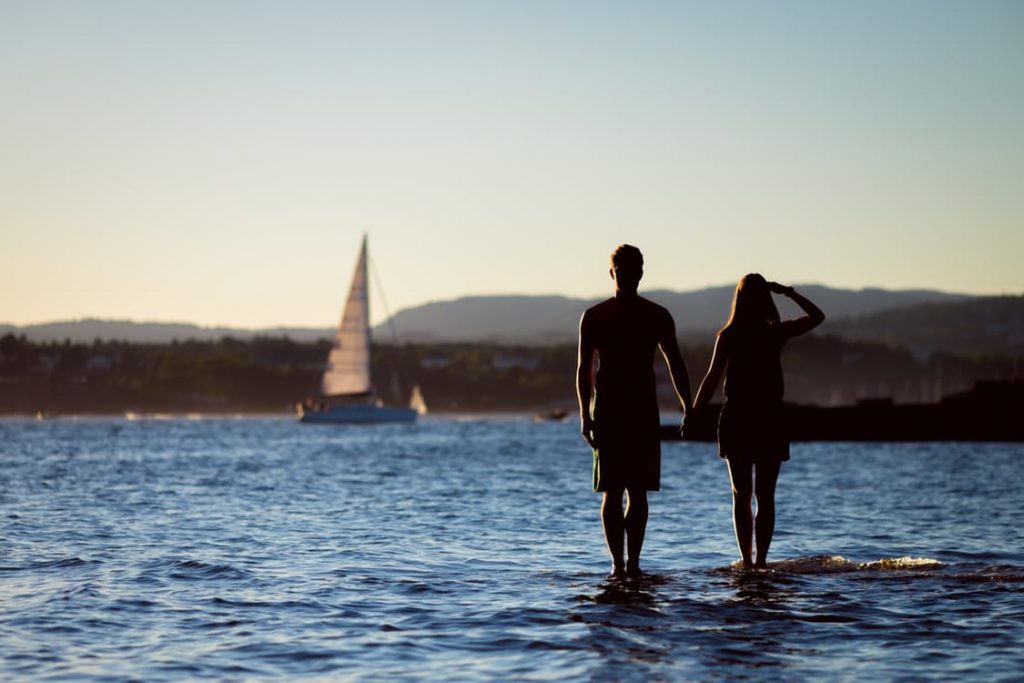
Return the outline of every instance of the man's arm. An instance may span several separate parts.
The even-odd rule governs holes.
[[[675,324],[670,314],[666,313],[660,326],[659,345],[668,366],[671,380],[681,408],[684,413],[689,410],[692,404],[689,378],[687,369],[681,355],[676,334]]]
[[[588,317],[589,310],[582,315],[580,325],[577,375],[576,383],[581,429],[582,436],[592,448],[596,448],[596,440],[593,428],[593,421],[590,410],[591,399],[593,390],[593,366],[596,349],[594,345],[593,334],[590,328],[592,324]]]

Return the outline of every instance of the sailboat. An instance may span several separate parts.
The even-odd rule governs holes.
[[[301,423],[346,424],[406,423],[416,421],[418,410],[413,408],[386,406],[376,397],[371,380],[371,352],[372,344],[369,320],[369,297],[367,255],[367,241],[364,237],[355,271],[340,323],[321,380],[320,395],[296,405]]]
[[[411,408],[421,415],[427,414],[428,410],[426,402],[419,385],[414,385],[412,391],[410,399],[410,408]]]

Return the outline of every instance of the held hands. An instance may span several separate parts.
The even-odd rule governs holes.
[[[679,435],[682,440],[688,440],[692,439],[702,431],[701,425],[706,421],[703,414],[705,410],[699,409],[692,404],[688,409],[684,410],[680,423],[679,430]]]
[[[583,417],[581,420],[581,433],[584,439],[591,448],[597,448],[597,441],[594,427],[594,423],[592,419],[588,417]]]

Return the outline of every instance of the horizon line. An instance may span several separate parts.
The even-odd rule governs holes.
[[[258,325],[235,324],[223,322],[207,323],[168,319],[111,317],[93,314],[29,322],[13,322],[0,319],[0,326],[22,328],[59,324],[91,322],[189,326],[204,330],[229,329],[251,332],[280,329],[304,329],[313,330],[336,327],[336,323],[274,323]],[[843,287],[808,282],[794,284],[793,287],[821,287],[827,289],[857,293],[870,291],[911,293],[918,292],[930,292],[941,295],[974,298],[991,298],[1024,296],[1024,292],[976,293],[961,292],[924,287],[904,288],[888,288],[879,286]],[[511,297],[522,298],[561,298],[586,302],[605,299],[608,294],[586,297],[554,293],[525,294],[521,293],[493,293],[489,294],[466,294],[446,299],[438,299],[407,306],[382,319],[372,326],[380,326],[403,311],[434,304],[453,303],[461,300]],[[735,286],[731,283],[683,290],[660,288],[645,290],[641,289],[641,293],[671,292],[677,294],[690,294],[716,289],[731,288]]]

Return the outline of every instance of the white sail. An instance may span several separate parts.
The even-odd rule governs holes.
[[[416,411],[419,415],[427,414],[428,410],[427,405],[419,385],[415,385],[412,390],[409,407]]]
[[[321,395],[326,396],[365,394],[371,391],[370,363],[371,341],[370,337],[366,239],[364,237],[357,265],[339,327],[326,365],[321,384]]]

